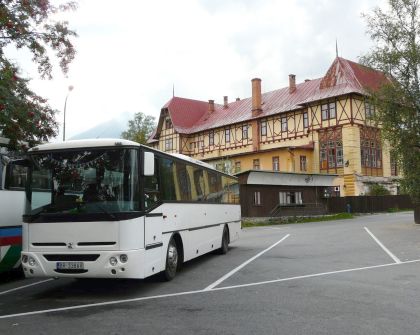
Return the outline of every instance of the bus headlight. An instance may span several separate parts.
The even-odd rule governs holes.
[[[111,266],[116,266],[118,262],[117,258],[115,257],[110,257],[109,262]]]
[[[22,263],[27,263],[28,261],[28,256],[27,255],[23,255],[22,258]]]
[[[126,263],[128,260],[128,256],[125,254],[123,254],[119,256],[119,258],[121,262],[122,263]]]
[[[30,266],[34,266],[36,263],[35,259],[33,257],[29,257],[28,259],[28,263]]]

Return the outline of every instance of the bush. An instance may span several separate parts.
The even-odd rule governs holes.
[[[372,184],[367,195],[375,196],[390,195],[390,191],[382,185],[380,184]]]

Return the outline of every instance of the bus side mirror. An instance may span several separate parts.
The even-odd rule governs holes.
[[[154,159],[154,154],[151,152],[144,152],[143,167],[143,175],[146,176],[153,176],[155,168],[154,165],[155,160]]]

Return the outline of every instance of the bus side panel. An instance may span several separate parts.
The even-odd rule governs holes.
[[[11,270],[19,266],[20,262],[20,255],[22,248],[22,230],[21,226],[16,226],[14,227],[0,228],[0,273]]]
[[[20,226],[22,223],[22,216],[24,211],[25,191],[16,191],[0,190],[0,227],[11,226]]]
[[[0,190],[0,268],[0,272],[8,271],[19,266],[20,262],[20,254],[22,247],[22,217],[24,209],[25,191],[20,191]]]
[[[222,228],[221,226],[215,226],[197,230],[187,231],[183,232],[182,236],[185,241],[184,244],[185,251],[184,252],[184,260],[187,261],[204,254],[219,248],[221,244]]]

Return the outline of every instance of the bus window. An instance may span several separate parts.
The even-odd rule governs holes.
[[[158,178],[159,174],[159,167],[158,160],[159,159],[155,158],[155,175],[151,176],[145,176],[144,179],[144,183],[145,205],[145,209],[153,208],[156,204],[160,203],[161,199],[159,187],[159,182]]]
[[[14,190],[24,190],[27,178],[27,167],[18,163],[19,162],[11,162],[7,167],[7,171],[5,183],[5,189]]]
[[[175,172],[174,163],[172,160],[166,158],[158,157],[158,166],[161,185],[160,185],[162,201],[163,200],[171,201],[176,200],[176,193],[174,179],[174,170]]]
[[[191,201],[192,200],[191,195],[191,184],[189,176],[187,172],[186,164],[180,162],[176,162],[176,168],[177,180],[179,188],[179,195],[177,196],[177,200],[187,201]]]

